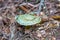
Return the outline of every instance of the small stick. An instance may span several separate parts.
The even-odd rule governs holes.
[[[23,6],[21,6],[19,7],[27,13],[31,12]]]

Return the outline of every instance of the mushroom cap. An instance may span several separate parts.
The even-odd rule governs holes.
[[[34,25],[38,23],[40,23],[41,19],[40,17],[29,14],[22,14],[24,15],[19,15],[15,17],[16,21],[21,25],[27,26],[30,25]]]

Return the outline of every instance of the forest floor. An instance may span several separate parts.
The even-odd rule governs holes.
[[[41,5],[41,3],[40,3],[41,0],[40,1],[38,0],[36,1],[36,0],[32,0],[32,1],[26,1],[26,0],[0,0],[0,40],[35,40],[34,38],[36,38],[36,40],[60,40],[60,1],[59,0],[45,0],[44,3],[43,7],[41,8],[41,10],[39,9],[39,5]],[[26,28],[25,32],[28,32],[28,33],[30,34],[31,37],[32,39],[25,37],[26,35],[23,33],[24,30],[23,30],[23,26],[22,26],[16,22],[16,20],[15,20],[15,16],[17,16],[17,15],[26,14],[31,12],[36,12],[37,15],[39,13],[39,15],[36,16],[41,16],[41,18],[42,20],[41,23],[34,25],[32,27],[28,27]],[[27,28],[32,28],[31,30],[29,29],[27,30]],[[33,29],[33,32],[30,32]],[[33,36],[31,36],[31,33]],[[43,29],[42,31],[41,29]],[[23,39],[26,38],[26,39]],[[39,12],[40,11],[40,13]],[[38,31],[38,30],[40,30]],[[46,39],[46,38],[48,38]],[[29,33],[30,32],[30,33]],[[40,32],[40,33],[39,33]],[[24,34],[24,35],[23,35]],[[28,34],[27,34],[28,35]],[[51,39],[50,39],[51,38]]]

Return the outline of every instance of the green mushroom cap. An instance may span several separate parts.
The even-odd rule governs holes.
[[[34,25],[38,23],[40,23],[41,19],[40,17],[29,14],[25,14],[23,15],[19,15],[15,17],[16,21],[21,25],[27,26],[30,25]]]

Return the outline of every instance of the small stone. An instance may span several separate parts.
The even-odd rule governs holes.
[[[51,14],[53,11],[54,10],[50,10]]]
[[[60,1],[60,0],[57,0],[59,1]]]
[[[44,35],[42,34],[46,34],[45,30],[41,30],[41,34]]]
[[[38,37],[42,37],[42,36],[39,32],[37,35]]]
[[[40,15],[45,15],[44,12],[41,12]]]
[[[44,9],[46,8],[45,6]]]
[[[2,17],[0,15],[0,20],[2,20]]]
[[[42,27],[38,28],[39,30],[44,28]]]

